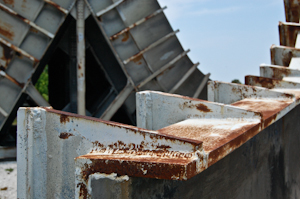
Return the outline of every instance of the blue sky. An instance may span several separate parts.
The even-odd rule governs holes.
[[[279,45],[278,21],[285,21],[283,0],[253,0],[249,1],[233,0],[228,0],[224,1],[218,0],[158,0],[161,6],[167,6],[165,13],[174,29],[181,29],[177,35],[182,44],[185,49],[191,49],[189,55],[193,62],[200,62],[199,69],[205,73],[211,72],[211,79],[216,80],[229,82],[234,79],[239,79],[243,84],[245,75],[259,75],[259,65],[263,63],[270,64],[270,46],[273,44]]]

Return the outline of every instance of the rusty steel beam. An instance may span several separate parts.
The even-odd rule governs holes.
[[[9,75],[4,71],[0,69],[0,75],[6,78],[13,83],[22,88],[24,87],[24,84],[17,81],[16,79]]]
[[[25,23],[29,25],[35,29],[39,31],[47,36],[52,39],[54,38],[54,35],[48,31],[40,27],[33,22],[27,19],[19,14],[13,10],[9,8],[2,4],[0,4],[0,9],[12,15],[17,17],[17,18],[21,20]]]
[[[286,93],[294,94],[298,102],[300,99],[300,83],[295,82],[287,81],[276,79],[263,77],[255,76],[245,76],[245,83],[246,85],[257,86],[266,88],[271,89],[275,91],[278,91]]]
[[[264,64],[260,66],[260,76],[264,77],[278,79],[283,80],[287,80],[297,79],[300,75],[300,70],[294,69],[289,68],[287,67],[272,65],[266,65]]]
[[[137,111],[138,127],[110,122],[84,116],[43,108],[24,108],[19,111],[18,120],[20,141],[18,153],[32,145],[22,137],[33,136],[39,134],[41,143],[29,150],[38,151],[40,155],[36,154],[36,160],[46,155],[56,159],[65,155],[55,152],[70,141],[75,140],[81,141],[69,149],[75,152],[72,157],[76,157],[75,164],[65,164],[70,174],[66,176],[59,176],[62,161],[47,167],[50,171],[52,166],[57,170],[57,174],[51,176],[51,178],[70,178],[76,164],[75,192],[80,193],[84,189],[87,193],[90,180],[96,176],[106,176],[114,173],[118,176],[141,177],[180,180],[187,180],[203,171],[223,158],[242,145],[265,128],[277,121],[291,110],[299,103],[294,94],[269,90],[262,88],[214,81],[209,83],[209,99],[214,102],[204,101],[172,94],[150,91],[140,92],[137,96]],[[45,158],[42,162],[26,163],[26,170],[33,171],[35,166],[49,165]],[[42,147],[52,143],[59,143],[60,148],[55,147],[50,150]],[[54,135],[52,139],[43,139],[48,134]],[[33,192],[40,192],[38,187],[31,187]],[[26,162],[29,156],[23,156],[19,159]],[[48,178],[45,171],[45,176],[39,176],[39,178]],[[28,120],[26,124],[21,121]],[[28,150],[28,155],[32,153]]]
[[[119,38],[117,37],[127,32],[137,26],[143,23],[153,17],[159,14],[160,13],[161,13],[167,8],[166,6],[156,11],[150,15],[142,19],[131,25],[119,32],[115,34],[110,37],[110,40],[115,40],[113,39]]]
[[[287,22],[279,22],[279,31],[280,41],[280,45],[285,46],[291,47],[295,47],[297,35],[300,30],[300,25],[299,23]]]
[[[178,30],[175,31],[167,35],[153,43],[138,53],[123,61],[123,62],[125,65],[129,63],[131,61],[142,55],[146,52],[162,43],[171,37],[175,35],[180,31]]]
[[[288,22],[292,22],[299,23],[299,9],[300,1],[298,0],[284,0],[285,9],[285,13],[286,21]]]
[[[272,45],[270,49],[271,55],[271,63],[272,65],[285,66],[289,66],[291,61],[293,57],[300,57],[300,49],[298,48],[284,46],[280,46]]]
[[[12,44],[4,39],[0,37],[0,43],[1,43],[15,51],[28,58],[34,62],[39,62],[39,60],[25,51],[18,47]]]

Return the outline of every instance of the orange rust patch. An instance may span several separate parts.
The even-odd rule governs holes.
[[[159,149],[161,149],[166,150],[172,147],[164,145],[160,145],[156,147]]]
[[[206,105],[199,103],[201,104],[196,105],[196,107],[199,111],[206,112],[212,112],[211,108],[210,110]]]
[[[34,33],[39,33],[39,31],[34,28],[30,27],[29,31],[30,31]]]
[[[77,184],[77,187],[80,187],[80,194],[79,192],[80,198],[86,199],[90,197],[90,195],[88,193],[86,185],[84,183],[81,183]]]
[[[213,165],[215,163],[230,153],[252,138],[261,131],[261,127],[260,124],[254,125],[256,126],[251,125],[247,127],[245,127],[245,133],[238,135],[240,136],[235,136],[234,134],[228,137],[228,141],[229,140],[231,141],[226,142],[221,146],[217,148],[213,149],[209,152],[209,156],[208,165],[209,166]]]
[[[272,78],[281,79],[284,77],[288,76],[292,73],[291,72],[288,68],[279,68],[281,69],[275,68],[271,68],[272,72],[273,70],[273,74]]]
[[[141,61],[143,57],[141,56],[143,55],[140,55],[138,56],[131,61],[135,62],[137,65],[141,65],[142,63],[142,61]]]
[[[290,63],[291,59],[293,56],[293,55],[292,51],[287,52],[289,53],[284,54],[282,59],[283,65],[283,66],[287,66],[288,67]]]
[[[13,34],[15,33],[10,30],[2,26],[0,28],[0,34],[11,40],[13,40],[13,39],[15,35]]]
[[[250,85],[250,80],[252,80],[254,86],[258,85],[265,88],[272,89],[276,86],[276,84],[280,83],[281,80],[277,79],[268,78],[262,77],[250,76],[246,76],[245,79],[245,83],[246,85]]]
[[[261,112],[263,116],[264,121],[265,120],[270,117],[276,114],[285,108],[292,103],[292,100],[267,100],[249,99],[243,99],[243,100],[236,102],[230,105],[236,106],[247,110],[258,112]]]
[[[236,138],[244,133],[253,127],[257,125],[257,123],[252,123],[237,121],[231,121],[229,120],[223,123],[215,123],[212,119],[211,121],[207,120],[200,123],[199,124],[195,123],[178,123],[161,129],[157,131],[162,134],[167,135],[179,136],[183,138],[188,138],[198,140],[203,142],[203,149],[206,151],[211,151],[220,147]]]
[[[2,1],[6,4],[12,5],[13,7],[14,3],[14,0],[4,0]]]
[[[67,139],[71,136],[75,136],[73,134],[65,132],[61,133],[60,132],[59,138],[62,139]]]
[[[1,46],[3,50],[2,49],[3,53],[1,59],[5,61],[6,63],[6,67],[7,67],[13,56],[13,52],[10,48],[5,45],[1,43],[0,44]]]
[[[70,113],[53,109],[45,107],[44,108],[47,112],[54,113],[60,115],[60,119],[61,123],[69,122],[71,120],[67,117],[81,118],[84,119],[89,120],[92,122],[100,122],[108,126],[111,126],[117,128],[123,128],[133,132],[133,133],[137,133],[143,135],[149,135],[150,138],[170,140],[172,143],[172,141],[176,141],[179,139],[187,143],[189,143],[195,146],[198,146],[202,144],[202,142],[194,139],[184,139],[180,137],[161,135],[157,134],[150,130],[148,130],[125,124],[117,123],[118,122],[107,121],[92,117],[79,115],[72,113]],[[204,101],[202,100],[197,100],[200,101]]]
[[[82,175],[84,180],[87,181],[89,178],[89,176],[95,173],[102,173],[107,174],[116,173],[119,175],[125,175],[137,177],[155,178],[162,179],[174,179],[175,176],[179,180],[184,180],[184,178],[189,178],[197,174],[195,161],[192,159],[170,158],[154,158],[150,157],[140,158],[136,158],[133,156],[129,157],[102,155],[92,155],[88,154],[90,155],[81,156],[76,159],[89,159],[93,162],[90,164],[85,164],[85,166],[82,170]],[[188,170],[189,174],[186,173]]]
[[[123,35],[122,42],[124,42],[128,40],[129,38],[129,33],[127,32],[126,31]]]
[[[67,115],[62,114],[61,116],[60,114],[60,123],[65,123],[70,121],[69,116]]]

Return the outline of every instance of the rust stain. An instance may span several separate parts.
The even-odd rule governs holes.
[[[220,160],[227,155],[233,151],[238,148],[243,144],[245,143],[261,131],[261,123],[258,124],[245,126],[243,129],[243,133],[233,134],[229,135],[226,139],[219,143],[219,147],[211,148],[210,148],[208,154],[209,152],[208,167],[209,167]]]
[[[34,33],[39,33],[39,31],[34,28],[30,27],[30,29],[29,30]]]
[[[276,87],[276,84],[278,84],[282,81],[278,79],[277,79],[261,77],[253,76],[246,76],[245,79],[245,83],[246,85],[259,86],[270,89],[272,89]]]
[[[202,141],[197,140],[193,139],[187,139],[173,135],[168,135],[168,136],[161,134],[157,134],[157,132],[129,125],[111,121],[108,121],[92,117],[79,115],[78,114],[70,113],[53,109],[45,107],[42,107],[48,112],[57,114],[61,117],[60,118],[61,123],[69,122],[70,118],[68,117],[80,118],[88,120],[92,123],[95,122],[100,122],[106,125],[111,127],[125,129],[144,136],[148,135],[151,139],[161,139],[168,140],[172,142],[174,142],[178,141],[178,139],[185,142],[185,143],[189,143],[195,146],[196,147],[200,147],[198,146],[202,145]],[[203,101],[205,100],[195,99],[193,100],[199,101]],[[193,98],[185,97],[187,99],[191,99]]]
[[[240,136],[246,132],[250,129],[257,125],[257,123],[250,123],[245,122],[244,124],[240,122],[228,121],[228,124],[222,124],[220,128],[217,124],[208,124],[204,123],[198,124],[179,124],[179,123],[166,127],[157,131],[161,132],[160,133],[168,135],[170,134],[174,135],[178,135],[184,138],[192,138],[203,142],[203,151],[211,151],[216,149],[222,146],[226,143],[230,142]]]
[[[284,77],[288,76],[292,73],[291,72],[288,68],[279,68],[281,69],[275,68],[271,68],[273,72],[273,74],[272,78],[281,79]]]
[[[141,65],[142,63],[142,61],[141,61],[143,57],[142,56],[141,54],[140,56],[138,56],[131,60],[134,62],[138,65]]]
[[[124,42],[128,40],[129,38],[129,32],[125,32],[123,35],[122,42]]]
[[[212,112],[211,108],[210,110],[206,105],[199,103],[201,104],[196,105],[196,107],[199,111],[204,112]]]
[[[73,134],[65,132],[61,133],[60,132],[59,138],[62,139],[67,139],[71,136],[75,136]]]
[[[0,34],[11,40],[13,40],[14,36],[15,36],[14,33],[15,32],[13,32],[7,28],[2,26],[0,26]]]
[[[14,0],[3,0],[4,3],[10,5],[14,6]]]
[[[70,122],[69,116],[64,114],[63,114],[61,115],[60,116],[60,123],[65,123]]]
[[[125,175],[137,177],[141,177],[163,179],[174,179],[174,177],[179,180],[185,180],[197,174],[196,165],[195,161],[191,159],[176,159],[172,158],[168,159],[156,158],[149,157],[141,158],[128,157],[124,158],[115,156],[103,155],[86,155],[78,157],[81,159],[90,159],[92,163],[90,164],[85,164],[84,168],[82,168],[82,175],[84,180],[88,181],[90,175],[96,173],[100,173],[107,174],[116,173],[121,176]],[[189,174],[186,173],[189,171]]]
[[[13,56],[13,50],[12,50],[8,47],[5,45],[1,43],[0,44],[1,46],[3,50],[2,49],[3,53],[1,59],[5,61],[6,62],[5,67],[7,67]]]
[[[160,145],[155,148],[160,149],[166,150],[172,148],[169,146],[164,145]]]
[[[293,56],[293,55],[292,51],[288,51],[290,52],[283,54],[282,63],[283,61],[283,66],[287,66],[288,67]]]
[[[79,183],[78,185],[77,183],[77,188],[80,187],[80,193],[79,194],[80,198],[81,198],[85,199],[90,198],[90,194],[88,194],[87,188],[85,184],[83,183]]]
[[[282,23],[279,24],[280,32],[280,45],[292,47],[295,47],[296,40],[297,34],[300,28],[300,27],[296,25],[289,25]]]
[[[23,0],[21,7],[24,9],[28,8],[26,6],[27,0]]]
[[[272,116],[277,114],[279,112],[284,109],[292,103],[292,100],[268,100],[250,99],[243,99],[243,100],[236,102],[230,105],[236,106],[247,110],[258,112],[261,112],[263,116],[263,120],[265,120]]]

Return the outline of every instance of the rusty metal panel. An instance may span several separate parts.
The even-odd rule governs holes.
[[[280,45],[284,46],[295,47],[295,46],[297,35],[300,29],[300,27],[299,23],[287,22],[279,22],[279,29]]]
[[[288,0],[284,0],[285,10],[286,21],[288,22],[292,22],[299,23],[299,8],[300,2],[297,0],[292,0],[294,1]]]
[[[44,170],[44,175],[35,176],[45,183],[36,185],[23,181],[24,173],[20,170],[20,183],[24,183],[23,188],[19,189],[19,194],[27,195],[26,190],[31,186],[30,194],[40,194],[44,197],[53,197],[53,193],[70,195],[74,186],[77,196],[90,192],[90,180],[106,178],[116,179],[113,173],[119,176],[158,178],[159,179],[187,180],[211,166],[238,148],[261,131],[277,121],[295,107],[298,102],[293,94],[271,91],[257,87],[229,84],[218,82],[212,82],[212,94],[217,95],[222,85],[228,86],[234,94],[239,95],[239,99],[227,100],[229,105],[199,100],[181,96],[151,91],[142,92],[137,95],[138,109],[138,126],[154,130],[148,130],[131,126],[114,123],[57,111],[51,109],[35,108],[21,109],[18,114],[19,128],[18,136],[20,141],[18,147],[19,156],[23,157],[17,161],[26,163],[25,169],[31,171],[38,167]],[[60,190],[63,185],[59,183],[52,184],[57,181],[68,183],[63,187],[70,192],[65,193]],[[46,186],[49,191],[44,191],[38,186]],[[72,153],[64,152],[66,146]],[[31,155],[36,156],[35,160],[30,160]],[[76,169],[76,178],[71,177]],[[75,165],[72,158],[76,158]],[[63,161],[51,161],[59,159]]]
[[[292,58],[295,57],[300,57],[300,49],[291,47],[281,46],[272,45],[270,49],[271,53],[271,63],[272,65],[285,66],[289,66]]]
[[[10,1],[0,0],[0,53],[2,57],[0,61],[1,68],[0,85],[0,89],[1,93],[5,93],[0,96],[0,105],[1,109],[0,118],[0,137],[7,133],[8,128],[15,117],[18,106],[23,103],[27,94],[32,97],[37,97],[33,100],[39,105],[50,105],[43,100],[32,86],[31,81],[35,82],[45,65],[46,53],[50,53],[49,47],[53,44],[54,37],[57,32],[66,18],[67,9],[61,7],[57,4],[51,1],[38,1],[34,0],[22,1]],[[73,1],[66,0],[63,5],[71,8]]]

